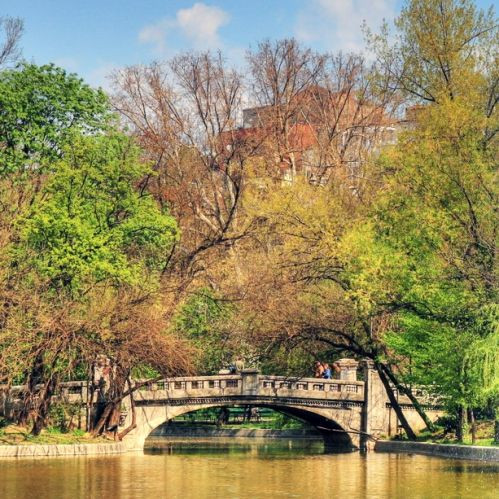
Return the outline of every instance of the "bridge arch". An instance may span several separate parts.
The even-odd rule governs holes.
[[[216,407],[232,407],[239,405],[270,408],[282,413],[301,420],[316,428],[323,437],[326,449],[333,451],[355,450],[359,447],[359,438],[358,426],[359,414],[346,408],[301,407],[290,404],[260,401],[258,400],[241,402],[228,400],[217,402],[161,406],[153,405],[136,407],[136,427],[124,441],[128,447],[137,450],[142,450],[146,439],[154,430],[164,423],[182,415],[204,409]]]

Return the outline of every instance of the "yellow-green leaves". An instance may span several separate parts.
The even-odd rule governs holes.
[[[128,138],[118,134],[96,137],[75,137],[71,149],[58,164],[28,216],[18,221],[21,228],[21,240],[14,251],[20,265],[31,265],[50,280],[55,289],[69,289],[73,294],[97,282],[110,281],[115,283],[138,284],[144,279],[143,274],[151,270],[159,270],[178,235],[178,228],[173,218],[162,212],[150,196],[140,193],[136,188],[136,184],[148,172],[148,168],[138,161],[138,152]]]

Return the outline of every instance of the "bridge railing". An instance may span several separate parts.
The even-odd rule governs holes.
[[[137,400],[174,399],[196,397],[225,396],[246,395],[244,374],[233,374],[231,375],[199,376],[167,378],[140,386],[134,395]],[[338,399],[363,400],[364,394],[364,382],[356,381],[335,379],[329,380],[324,379],[275,376],[257,374],[257,383],[250,394],[273,397],[277,396],[322,399]],[[85,403],[87,399],[88,383],[83,381],[61,383],[56,397],[70,403]],[[25,386],[17,386],[12,388],[0,400],[15,405],[20,399]],[[136,385],[142,383],[147,380],[135,380]]]
[[[261,376],[259,381],[262,393],[276,394],[295,393],[296,396],[310,398],[346,398],[358,400],[362,400],[364,396],[364,382],[334,379],[329,380],[314,378],[303,378],[276,376]]]
[[[277,396],[322,399],[338,399],[363,400],[364,394],[364,383],[360,381],[355,381],[334,379],[330,380],[313,378],[303,378],[279,376],[258,375],[257,389],[252,391],[252,395],[268,396],[273,397]],[[162,398],[169,398],[174,399],[192,397],[246,395],[244,375],[218,375],[219,376],[183,377],[161,380],[141,387],[136,394],[136,398],[144,400],[152,400]]]
[[[242,377],[239,375],[219,375],[215,376],[207,376],[166,378],[140,387],[137,392],[137,398],[146,399],[152,399],[164,396],[171,398],[179,398],[195,396],[216,394],[217,395],[240,395],[242,387]],[[135,383],[142,383],[139,380]]]

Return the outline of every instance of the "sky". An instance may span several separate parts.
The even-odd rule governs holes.
[[[172,0],[0,0],[0,14],[23,18],[25,25],[25,33],[22,40],[23,57],[38,64],[52,62],[80,75],[92,85],[107,87],[106,75],[114,69],[128,65],[165,59],[185,50],[221,49],[229,60],[237,64],[242,63],[246,50],[256,45],[260,40],[294,37],[313,48],[326,51],[361,51],[364,47],[361,25],[364,20],[372,28],[376,29],[384,19],[391,20],[398,14],[403,0],[214,0],[198,1]],[[475,0],[479,6],[488,8],[499,0]]]

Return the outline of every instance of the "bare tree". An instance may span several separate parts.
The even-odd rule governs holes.
[[[177,271],[189,280],[208,267],[202,261],[211,250],[230,247],[248,231],[249,227],[236,227],[236,214],[240,206],[246,164],[252,153],[251,148],[237,133],[237,119],[241,112],[242,86],[241,75],[233,69],[228,69],[221,54],[182,54],[166,64],[154,64],[144,67],[128,67],[114,74],[115,91],[114,105],[137,137],[147,156],[154,164],[157,175],[144,179],[143,188],[151,191],[162,203],[167,204],[179,222],[182,230],[182,239],[168,258],[168,268]]]
[[[24,31],[24,24],[22,19],[6,16],[0,17],[1,44],[0,45],[0,67],[10,64],[18,60],[21,55],[21,51],[19,43]]]
[[[245,126],[251,128],[252,133],[264,136],[260,153],[271,166],[279,165],[278,175],[292,178],[300,171],[313,183],[323,184],[340,176],[337,183],[359,192],[362,176],[362,165],[370,154],[383,142],[394,140],[394,92],[385,87],[373,86],[370,69],[361,56],[350,54],[318,54],[302,47],[294,39],[272,42],[267,41],[259,45],[257,51],[248,53],[252,99],[259,106],[245,111]]]
[[[249,51],[247,55],[250,72],[250,87],[253,100],[258,106],[246,112],[245,121],[245,126],[251,126],[258,129],[266,138],[267,156],[280,167],[291,171],[293,177],[297,172],[297,155],[302,147],[296,137],[296,130],[303,107],[303,101],[300,97],[316,84],[319,75],[322,71],[325,61],[325,57],[305,48],[301,47],[295,39],[284,39],[275,42],[267,41],[260,43],[256,51]]]

